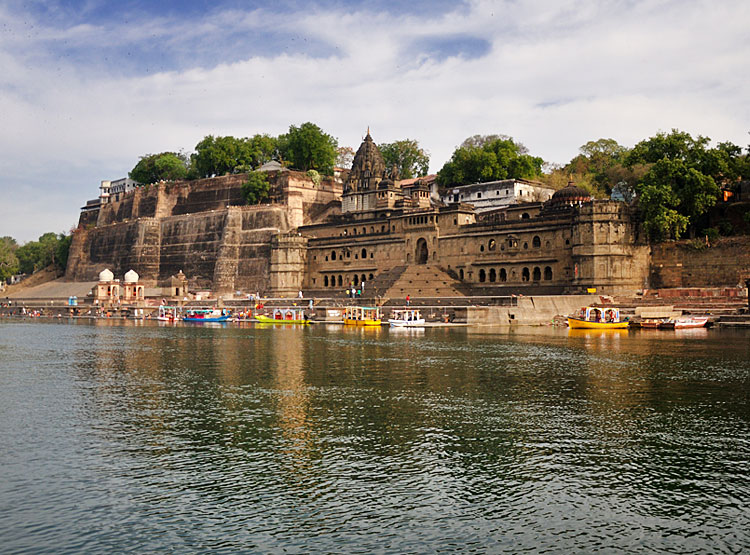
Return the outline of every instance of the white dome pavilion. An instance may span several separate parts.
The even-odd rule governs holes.
[[[114,274],[108,269],[104,269],[99,275],[99,281],[102,282],[110,282],[114,280]]]
[[[124,276],[124,283],[137,283],[139,280],[139,276],[135,271],[131,269]]]

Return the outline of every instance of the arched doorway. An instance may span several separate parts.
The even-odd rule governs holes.
[[[424,238],[420,238],[417,242],[415,256],[415,262],[418,264],[426,264],[428,260],[429,256],[427,242]]]

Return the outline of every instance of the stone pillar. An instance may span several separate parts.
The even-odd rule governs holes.
[[[307,239],[294,232],[273,236],[272,243],[270,272],[271,290],[272,296],[296,296],[301,289],[304,281],[307,255]]]

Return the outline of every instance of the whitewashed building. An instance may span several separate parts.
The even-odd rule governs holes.
[[[473,204],[477,213],[523,203],[538,202],[545,202],[551,198],[555,190],[540,183],[521,179],[508,179],[496,181],[472,184],[448,188],[441,197],[441,201],[446,204],[465,203]]]

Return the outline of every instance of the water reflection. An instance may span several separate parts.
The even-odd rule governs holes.
[[[186,549],[242,551],[424,551],[473,548],[477,550],[738,550],[748,546],[749,517],[743,500],[749,496],[750,356],[747,333],[683,330],[676,332],[598,331],[539,328],[394,330],[327,326],[139,326],[105,321],[69,324],[1,324],[0,349],[4,366],[0,399],[1,463],[6,471],[0,490],[7,509],[0,514],[0,529],[18,531],[5,539],[8,550],[84,550],[111,544],[121,550]],[[33,425],[34,435],[19,433]]]

